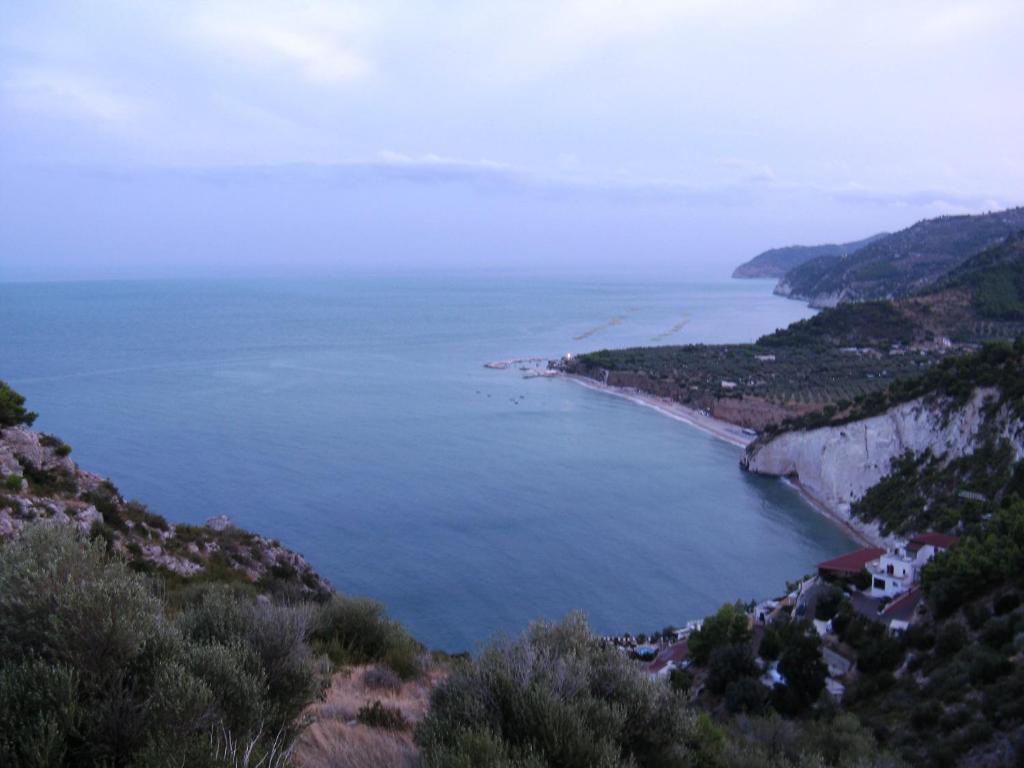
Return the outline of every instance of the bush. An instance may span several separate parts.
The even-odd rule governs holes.
[[[772,661],[777,660],[782,650],[783,642],[779,627],[775,624],[771,624],[766,627],[758,649],[758,655],[762,658],[768,661]]]
[[[995,614],[999,616],[1009,613],[1017,608],[1021,602],[1020,596],[1015,592],[1009,592],[1001,595],[995,600],[993,606]]]
[[[335,595],[321,607],[315,620],[312,635],[314,646],[329,657],[336,666],[383,662],[405,681],[421,674],[423,649],[400,625],[386,617],[382,605],[371,600],[350,598]]]
[[[0,428],[16,426],[20,424],[31,425],[37,417],[37,414],[28,411],[24,408],[25,398],[11,388],[4,382],[0,380]]]
[[[969,655],[969,674],[971,682],[977,686],[988,684],[1005,675],[1009,674],[1013,668],[1011,662],[1004,656],[985,646],[973,646]]]
[[[734,604],[725,604],[713,615],[705,618],[701,628],[690,635],[688,640],[689,654],[695,664],[704,665],[708,663],[712,653],[716,648],[726,645],[748,643],[752,637],[749,622],[743,604],[738,602]]]
[[[0,544],[0,723],[0,765],[17,767],[35,765],[214,765],[214,734],[247,738],[257,756],[293,733],[295,717],[321,689],[321,671],[306,640],[310,618],[309,609],[256,604],[244,593],[207,589],[172,621],[147,579],[130,571],[124,562],[110,557],[102,540],[88,541],[69,526],[30,526],[19,539]]]
[[[362,680],[364,687],[374,690],[384,690],[392,692],[396,692],[400,690],[402,686],[402,681],[394,671],[385,666],[377,666],[367,670],[363,673]]]
[[[817,598],[815,609],[815,619],[822,621],[828,621],[834,617],[844,597],[844,592],[839,588],[833,585],[828,585]]]
[[[968,638],[967,629],[959,621],[947,621],[939,630],[936,636],[935,647],[936,652],[942,656],[951,656],[959,651],[966,645]]]
[[[40,443],[44,446],[53,449],[56,454],[60,457],[67,457],[72,451],[71,447],[55,436],[43,433],[40,437]]]
[[[378,699],[371,704],[362,706],[358,711],[356,718],[358,722],[371,727],[389,730],[405,730],[409,729],[409,724],[401,710],[395,707],[383,705]]]
[[[821,657],[821,641],[815,631],[807,623],[793,626],[793,631],[787,641],[778,663],[778,672],[786,678],[786,702],[782,711],[794,714],[812,705],[824,689],[827,675],[827,668]]]
[[[763,708],[768,691],[759,681],[751,677],[742,677],[730,683],[725,692],[725,707],[731,713],[757,713]]]
[[[577,614],[558,625],[535,624],[520,639],[494,641],[475,658],[455,671],[433,691],[430,711],[415,734],[427,766],[515,765],[608,766],[666,766],[679,764],[687,748],[695,762],[711,765],[721,748],[718,728],[691,713],[671,687],[647,679],[643,672],[613,648],[602,643],[590,633],[583,618]]]
[[[18,475],[8,475],[4,480],[4,487],[8,490],[15,493],[20,492],[22,486],[23,480],[22,476]]]
[[[758,672],[749,644],[733,644],[717,648],[712,652],[708,667],[707,687],[712,693],[721,694],[733,683],[743,678],[755,676]]]
[[[689,669],[678,667],[671,669],[669,675],[669,682],[672,689],[681,693],[688,693],[692,688],[694,681],[694,675]]]

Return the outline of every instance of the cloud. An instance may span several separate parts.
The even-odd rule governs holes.
[[[2,84],[3,93],[15,107],[23,111],[40,112],[109,123],[119,123],[129,120],[139,112],[137,106],[101,82],[74,73],[57,70],[37,69],[23,69],[12,73]]]
[[[944,211],[965,213],[1001,209],[1010,204],[990,194],[981,193],[977,194],[954,192],[947,190],[927,190],[887,191],[870,189],[855,185],[839,189],[825,190],[831,197],[840,202],[871,206],[892,207],[931,207]]]
[[[334,85],[348,83],[365,77],[373,69],[370,60],[356,50],[355,40],[363,28],[363,15],[351,6],[321,6],[257,3],[239,5],[231,3],[217,6],[200,6],[194,24],[197,38],[221,53],[225,53],[258,65],[285,65],[311,83]]]

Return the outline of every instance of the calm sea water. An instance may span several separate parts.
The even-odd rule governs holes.
[[[378,598],[427,645],[453,650],[471,648],[496,632],[517,632],[535,617],[558,618],[571,609],[584,609],[599,632],[650,630],[704,615],[726,600],[768,596],[851,544],[846,535],[781,482],[749,476],[737,468],[741,450],[643,407],[560,379],[523,380],[518,370],[487,371],[485,361],[636,344],[744,341],[809,314],[801,304],[773,297],[766,282],[675,284],[473,275],[408,275],[312,281],[145,282],[0,285],[0,375],[25,394],[41,416],[37,427],[63,436],[81,465],[110,476],[122,490],[174,521],[200,522],[221,512],[300,551],[343,592]]]

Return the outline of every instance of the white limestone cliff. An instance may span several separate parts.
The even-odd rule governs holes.
[[[876,526],[851,518],[850,506],[889,473],[892,462],[909,451],[917,455],[929,450],[937,456],[953,459],[972,453],[978,445],[980,431],[986,420],[986,407],[1000,394],[994,389],[977,389],[964,406],[950,408],[949,403],[934,399],[919,399],[898,405],[877,416],[836,426],[789,432],[752,444],[741,462],[744,468],[754,473],[790,478],[813,500],[856,530],[863,538],[880,543],[885,542]],[[1014,446],[1017,460],[1024,458],[1024,424],[1009,417],[1005,408],[999,408],[993,416],[1000,431]]]

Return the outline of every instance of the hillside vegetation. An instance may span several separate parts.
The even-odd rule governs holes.
[[[188,575],[153,561],[140,542],[169,540],[158,533],[179,529],[106,489],[98,506],[90,495],[105,482],[69,463],[70,446],[26,430],[27,411],[4,429],[5,445],[31,448],[37,463],[7,455],[0,468],[15,508],[34,512],[11,519],[0,535],[0,766],[15,768],[99,766],[231,768],[241,767],[352,768],[423,765],[435,768],[603,766],[610,768],[746,768],[886,768],[900,766],[857,721],[826,707],[806,721],[785,720],[764,708],[711,712],[681,686],[650,680],[642,667],[593,634],[579,615],[556,625],[537,624],[516,640],[498,639],[472,658],[450,660],[441,670],[414,640],[374,602],[336,595],[315,575],[315,587],[296,573],[252,573],[230,555],[220,563],[203,554]],[[243,533],[208,528],[215,551],[230,551]],[[85,508],[97,513],[81,517],[69,513]]]
[[[975,255],[940,280],[906,298],[841,304],[758,339],[754,345],[684,345],[601,350],[556,363],[554,367],[616,386],[634,388],[704,410],[721,419],[752,429],[772,431],[781,425],[802,426],[827,423],[833,416],[878,410],[878,404],[888,402],[882,394],[894,383],[915,379],[942,360],[992,340],[1015,339],[1024,333],[1024,235],[1014,235]]]
[[[780,282],[776,292],[792,297],[812,301],[815,305],[828,306],[836,303],[907,296],[933,283],[974,255],[1024,229],[1024,207],[974,216],[945,216],[920,222],[904,230],[885,236],[846,256],[822,256],[808,261],[788,271]]]
[[[884,237],[889,233],[881,233],[861,240],[840,244],[828,244],[811,246],[795,245],[771,249],[763,252],[736,268],[732,274],[732,278],[779,278],[793,268],[813,259],[824,256],[841,257],[855,252],[878,239]]]

